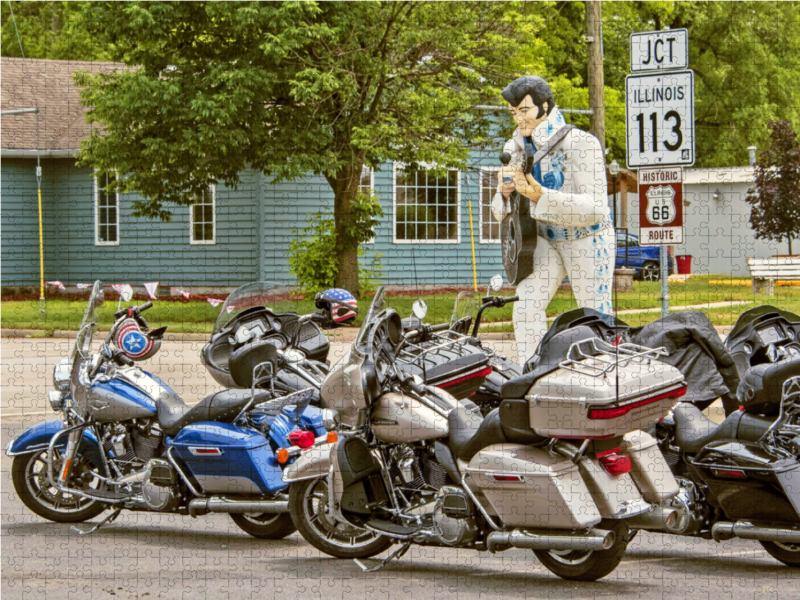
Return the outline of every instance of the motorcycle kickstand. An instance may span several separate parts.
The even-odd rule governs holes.
[[[76,531],[80,536],[92,534],[105,524],[113,521],[117,518],[121,511],[123,507],[119,507],[112,512],[104,519],[86,531],[82,530],[75,526],[71,526],[70,529]]]
[[[392,560],[396,558],[398,559],[402,557],[407,551],[409,549],[412,542],[408,541],[400,548],[385,559],[380,562],[377,566],[370,568],[365,565],[359,558],[353,559],[356,564],[361,568],[363,572],[368,573],[375,572],[381,569]]]

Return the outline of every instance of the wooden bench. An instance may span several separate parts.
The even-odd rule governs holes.
[[[800,280],[800,255],[794,255],[764,259],[747,258],[747,261],[751,276],[753,293],[756,294],[762,291],[769,295],[774,295],[775,281],[780,280]]]

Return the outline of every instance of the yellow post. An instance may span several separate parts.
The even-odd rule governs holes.
[[[474,239],[473,223],[471,207],[471,201],[468,200],[469,215],[470,227],[470,237],[472,253],[473,277],[474,291],[477,291],[476,262],[475,256]]]
[[[38,186],[38,206],[39,228],[39,243],[40,265],[40,302],[43,302],[45,298],[44,293],[44,279],[43,256],[43,240],[42,217],[42,211],[41,188],[42,187]]]

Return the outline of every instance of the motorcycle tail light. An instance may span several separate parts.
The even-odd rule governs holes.
[[[303,449],[312,447],[314,445],[316,438],[313,432],[307,431],[293,431],[289,433],[288,438],[293,445]]]
[[[630,458],[626,456],[621,456],[614,454],[602,456],[599,460],[601,464],[608,473],[612,475],[621,475],[630,472],[632,468],[632,463]]]
[[[327,443],[336,443],[338,440],[338,434],[335,432],[329,432],[327,435]]]
[[[288,461],[289,457],[288,450],[284,448],[280,448],[276,453],[276,458],[279,464],[284,464]]]
[[[652,397],[622,405],[614,408],[598,409],[590,409],[588,415],[590,419],[601,420],[617,418],[625,415],[632,410],[638,408],[666,399],[678,398],[686,394],[687,386],[683,386],[674,390]]]

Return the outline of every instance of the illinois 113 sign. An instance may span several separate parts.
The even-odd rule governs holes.
[[[683,226],[683,173],[681,167],[663,167],[665,168],[643,169],[638,170],[640,245],[668,245],[684,243]]]
[[[653,167],[661,165],[692,165],[695,161],[694,102],[694,73],[690,70],[630,75],[626,78],[626,111],[627,167]]]

